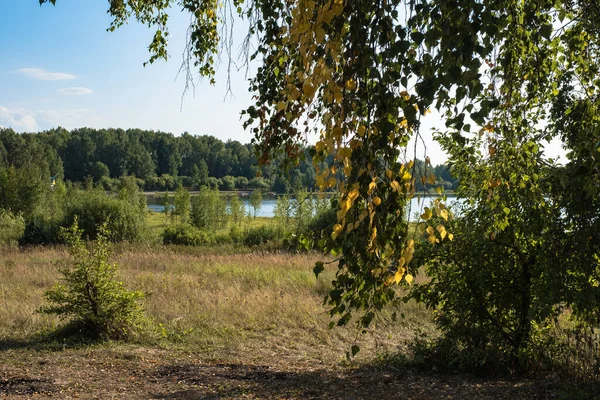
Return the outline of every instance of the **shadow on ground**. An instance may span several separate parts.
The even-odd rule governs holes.
[[[408,370],[375,369],[369,368],[333,373],[321,370],[307,371],[281,371],[269,367],[237,364],[223,364],[203,365],[190,364],[177,366],[166,366],[155,370],[154,377],[158,380],[167,380],[187,388],[178,391],[153,393],[153,399],[235,399],[239,398],[292,399],[458,399],[555,399],[600,398],[600,386],[596,384],[571,385],[553,380],[493,379],[478,378],[471,375],[449,375],[414,373]]]

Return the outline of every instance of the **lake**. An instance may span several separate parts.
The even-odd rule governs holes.
[[[422,213],[423,207],[428,206],[435,197],[422,197],[420,199],[416,197],[411,200],[411,209],[410,213],[411,221],[417,220],[417,213]],[[273,217],[276,203],[276,198],[271,196],[263,198],[262,205],[257,215],[260,217]],[[148,209],[154,212],[163,212],[165,206],[158,204],[161,198],[150,196],[148,198]],[[448,197],[447,205],[451,208],[454,203],[461,203],[465,200],[454,197]],[[247,198],[241,198],[247,213],[252,211],[252,209]],[[296,200],[292,199],[292,203]]]

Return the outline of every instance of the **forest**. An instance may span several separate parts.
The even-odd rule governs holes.
[[[316,189],[315,165],[307,147],[299,164],[289,166],[287,172],[281,169],[282,155],[267,165],[258,165],[256,151],[253,145],[230,140],[224,142],[212,136],[197,136],[187,133],[177,136],[170,133],[132,129],[99,129],[83,128],[70,131],[61,128],[35,133],[17,133],[10,129],[0,129],[0,168],[21,168],[34,163],[49,181],[51,176],[66,181],[83,183],[88,179],[110,191],[122,176],[135,176],[138,180],[138,184],[144,191],[174,191],[180,184],[192,191],[204,186],[223,191],[260,189],[283,194],[304,188],[311,191]],[[439,186],[452,190],[457,186],[457,178],[453,177],[448,166],[440,164],[434,168],[421,161],[418,165],[424,175],[436,174],[435,184],[419,182],[418,190],[432,189]]]

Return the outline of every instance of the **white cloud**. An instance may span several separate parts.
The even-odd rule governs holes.
[[[11,128],[18,132],[35,132],[50,129],[61,126],[67,129],[72,129],[84,126],[101,126],[101,118],[91,109],[78,109],[56,110],[49,109],[33,111],[22,109],[10,109],[0,105],[0,127],[4,127]]]
[[[60,95],[70,95],[75,96],[92,94],[94,92],[90,89],[85,87],[67,87],[65,88],[61,88],[56,91]]]
[[[75,75],[66,73],[58,72],[50,72],[43,69],[37,68],[22,68],[15,71],[18,73],[32,79],[48,81],[69,80],[77,78]]]
[[[32,132],[37,131],[37,122],[35,116],[31,113],[23,109],[9,109],[0,105],[0,125],[6,126],[20,132]]]

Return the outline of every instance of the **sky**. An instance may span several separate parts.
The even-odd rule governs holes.
[[[170,59],[166,62],[160,59],[151,65],[142,66],[149,59],[148,47],[154,32],[134,21],[112,32],[106,32],[111,20],[106,12],[108,5],[106,1],[56,0],[56,6],[46,4],[40,7],[38,0],[0,0],[0,127],[9,127],[19,132],[36,132],[59,126],[69,129],[82,127],[105,128],[135,128],[166,131],[178,135],[187,132],[197,135],[212,135],[224,141],[230,139],[248,143],[252,137],[250,132],[244,130],[240,112],[252,103],[248,88],[246,69],[231,71],[232,95],[227,92],[227,74],[224,55],[216,77],[216,85],[210,86],[207,80],[201,80],[196,88],[195,94],[189,92],[182,101],[186,77],[178,75],[189,17],[175,10],[171,14],[169,48]],[[426,119],[422,132],[429,156],[434,164],[443,163],[447,157],[433,141],[427,130],[442,121],[433,115]],[[238,20],[235,38],[234,52],[241,42],[247,28]],[[547,155],[553,157],[561,155],[560,143],[555,142],[546,148]]]
[[[59,126],[69,129],[81,127],[108,128],[136,128],[166,131],[178,135],[184,132],[213,135],[223,140],[232,139],[246,143],[250,141],[252,134],[243,130],[240,112],[251,104],[245,70],[232,72],[233,97],[227,94],[225,65],[218,69],[216,86],[209,85],[208,80],[200,81],[194,97],[191,92],[181,101],[185,83],[184,75],[177,78],[184,46],[188,18],[175,10],[170,26],[169,52],[171,56],[168,62],[160,60],[151,65],[142,66],[149,59],[148,46],[152,39],[153,32],[135,21],[111,33],[106,31],[111,21],[107,13],[107,1],[58,0],[55,7],[49,4],[40,7],[37,0],[0,0],[0,126],[10,127],[20,132],[39,131]]]

